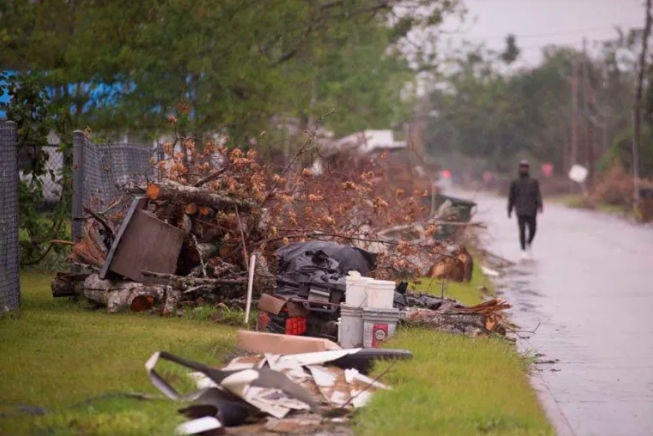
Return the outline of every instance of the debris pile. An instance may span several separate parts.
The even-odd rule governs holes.
[[[178,428],[178,434],[199,434],[210,430],[217,431],[226,427],[245,426],[243,430],[253,434],[260,434],[266,431],[276,433],[315,432],[327,423],[345,425],[348,421],[352,411],[365,405],[376,391],[392,389],[380,381],[369,378],[366,374],[371,365],[361,365],[361,362],[370,362],[376,359],[393,360],[403,360],[413,358],[409,351],[401,350],[385,350],[375,351],[356,349],[342,349],[333,343],[327,344],[331,350],[298,353],[284,351],[294,347],[295,351],[310,347],[310,343],[299,338],[290,342],[290,347],[279,347],[276,354],[265,353],[245,355],[235,358],[222,368],[215,368],[165,352],[156,352],[145,364],[148,374],[153,385],[169,398],[183,403],[178,412],[191,419]],[[187,374],[195,383],[197,390],[185,395],[181,394],[154,369],[160,358],[193,370]],[[250,345],[255,347],[253,340],[266,340],[265,335],[247,332]]]
[[[429,216],[429,207],[423,203],[430,198],[427,179],[407,174],[398,182],[387,175],[384,154],[359,161],[354,165],[344,162],[325,167],[319,174],[297,167],[310,144],[305,145],[286,168],[278,172],[258,159],[254,150],[224,149],[208,141],[200,153],[191,140],[184,140],[181,153],[173,153],[172,143],[165,146],[168,159],[158,163],[160,179],[141,186],[129,184],[124,187],[125,195],[107,206],[91,200],[92,208],[85,207],[83,238],[73,246],[69,261],[86,269],[86,274],[59,274],[52,283],[53,296],[81,296],[94,303],[107,306],[109,312],[154,310],[163,314],[173,314],[179,305],[218,304],[242,308],[246,305],[245,292],[252,254],[256,256],[253,269],[255,299],[264,292],[284,291],[284,277],[278,275],[277,260],[282,261],[295,242],[329,242],[343,250],[355,250],[367,265],[365,269],[347,264],[352,258],[350,254],[339,256],[341,276],[353,269],[378,279],[403,280],[427,276],[457,281],[470,281],[472,260],[464,248],[436,238],[441,229],[443,212]],[[401,232],[401,228],[410,228],[410,238]]]

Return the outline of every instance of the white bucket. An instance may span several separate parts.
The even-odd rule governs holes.
[[[363,348],[376,348],[381,346],[386,340],[394,335],[399,318],[399,309],[363,308]]]
[[[394,294],[396,286],[394,282],[390,281],[374,280],[369,280],[366,285],[366,291],[367,299],[365,303],[365,307],[379,309],[390,309],[393,307],[394,299]]]
[[[340,320],[338,332],[338,342],[342,348],[346,349],[357,348],[362,348],[363,340],[363,308],[359,307],[350,307],[345,305],[341,305],[340,310]]]
[[[361,276],[358,272],[352,271],[345,279],[346,288],[345,297],[345,304],[350,307],[365,307],[367,298],[366,295],[366,288],[368,281],[373,280],[369,278]]]

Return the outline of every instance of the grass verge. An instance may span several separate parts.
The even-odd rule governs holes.
[[[375,370],[379,374],[389,371],[382,379],[394,389],[376,394],[368,407],[360,411],[356,421],[356,434],[363,436],[388,436],[401,434],[462,436],[475,435],[515,436],[528,435],[555,435],[528,379],[528,360],[518,353],[514,344],[499,338],[472,338],[420,329],[402,328],[392,340],[390,347],[412,350],[414,357],[412,361],[381,365]],[[468,304],[476,304],[482,300],[479,288],[492,289],[491,284],[477,265],[470,284],[449,284],[446,295]],[[417,290],[440,294],[440,285],[424,280]]]
[[[31,273],[22,276],[23,311],[21,319],[0,319],[0,341],[3,351],[0,367],[0,435],[137,435],[170,434],[183,419],[176,411],[179,405],[169,401],[140,401],[122,397],[88,400],[96,397],[119,392],[139,392],[157,394],[146,376],[144,362],[155,350],[165,350],[205,362],[217,362],[233,350],[235,328],[206,322],[201,315],[194,319],[164,319],[147,315],[109,315],[101,311],[91,311],[68,301],[52,299],[49,289],[50,276]],[[383,379],[395,389],[381,393],[356,417],[356,434],[377,436],[403,434],[422,435],[546,435],[553,434],[527,378],[527,364],[510,343],[499,339],[475,339],[425,330],[401,329],[389,346],[413,350],[415,360],[395,364]],[[477,266],[471,284],[449,284],[446,295],[472,305],[481,300],[480,287],[489,287],[489,283]],[[162,362],[162,372],[179,385],[191,388],[185,377],[183,368],[172,366],[166,368]],[[50,412],[44,415],[16,414],[16,404],[42,407]],[[440,285],[423,280],[417,289],[439,294]],[[388,366],[380,365],[376,372],[384,371]]]
[[[205,362],[216,362],[235,346],[234,329],[211,323],[185,319],[165,319],[147,315],[109,315],[101,311],[91,311],[67,300],[53,299],[49,291],[50,275],[28,273],[21,278],[23,309],[20,319],[0,319],[0,342],[2,349],[0,387],[0,435],[28,434],[69,435],[137,435],[170,434],[183,419],[176,411],[179,405],[167,400],[157,401],[140,401],[124,397],[109,398],[83,403],[93,397],[120,392],[138,392],[158,394],[146,375],[144,363],[154,351],[165,350]],[[162,363],[162,371],[189,389],[182,367],[166,366]],[[16,405],[29,405],[47,409],[50,413],[41,416],[20,414],[15,418]]]

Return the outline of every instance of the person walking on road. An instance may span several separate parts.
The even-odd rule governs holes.
[[[519,174],[517,178],[511,182],[510,186],[508,202],[508,216],[510,219],[514,208],[517,216],[519,231],[519,236],[522,253],[522,259],[528,259],[532,256],[531,246],[536,233],[537,223],[537,214],[543,212],[543,206],[539,183],[536,179],[530,177],[529,170],[529,165],[527,161],[522,161],[519,165]],[[528,228],[528,238],[526,238],[526,228]]]

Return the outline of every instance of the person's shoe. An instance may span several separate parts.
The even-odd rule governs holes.
[[[523,250],[521,256],[521,260],[524,261],[529,260],[530,257],[527,251],[525,250]]]
[[[529,244],[527,246],[527,253],[530,259],[531,258],[533,257],[533,253],[532,246],[533,245]]]

